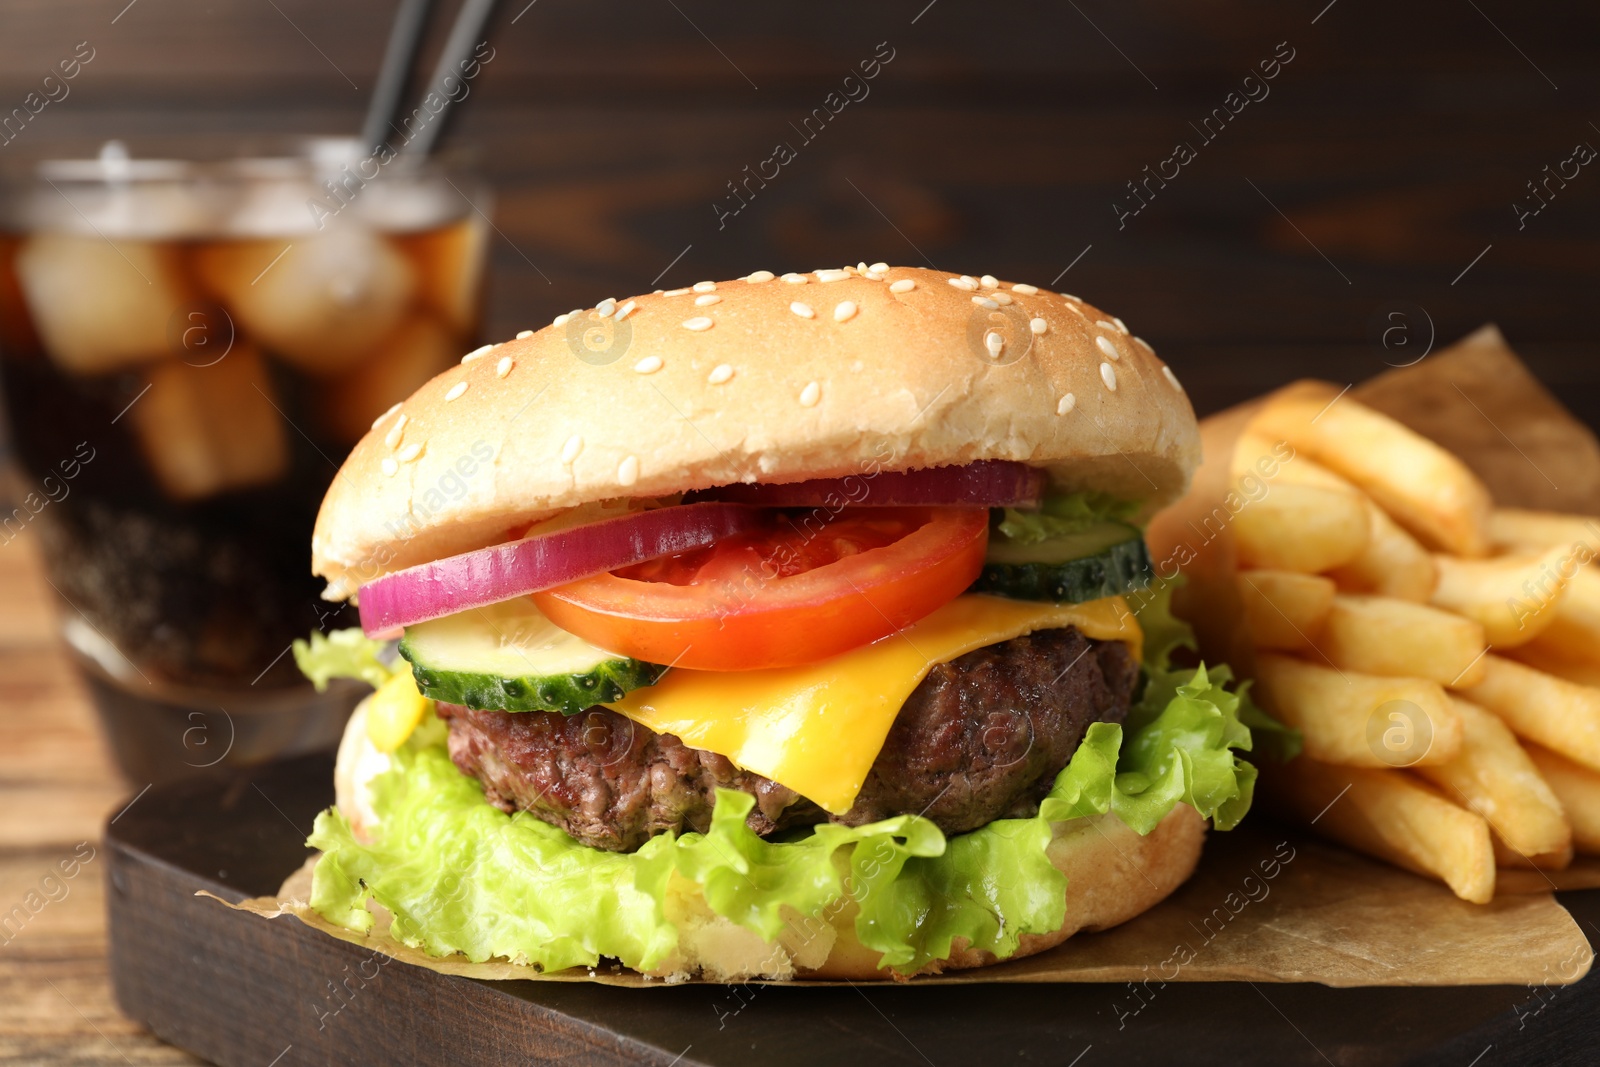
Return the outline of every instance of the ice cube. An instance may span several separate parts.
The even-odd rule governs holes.
[[[282,238],[222,242],[200,250],[196,265],[202,282],[229,308],[239,325],[288,362],[313,375],[334,376],[354,367],[398,325],[415,284],[415,272],[409,261],[388,242],[366,230],[347,224],[320,233]]]
[[[460,335],[448,330],[432,316],[413,314],[361,365],[330,383],[319,395],[321,416],[329,433],[342,443],[353,444],[368,432],[374,419],[397,402],[407,398],[429,379],[458,362],[465,345]]]
[[[219,231],[233,238],[281,238],[278,248],[292,241],[297,234],[313,235],[316,231],[316,217],[308,205],[308,188],[305,180],[299,175],[281,175],[259,174],[240,190],[229,206]]]
[[[468,332],[476,322],[490,226],[486,220],[475,213],[442,229],[400,238],[399,242],[412,259],[418,271],[421,298],[428,307],[441,315],[447,324],[459,331]]]
[[[174,246],[145,241],[123,240],[111,241],[101,237],[60,233],[40,233],[25,239],[15,258],[18,279],[37,330],[49,355],[71,372],[83,374],[102,373],[135,364],[164,359],[172,354],[168,338],[169,321],[192,295],[183,277],[180,254]]]
[[[172,360],[151,369],[149,390],[128,408],[128,416],[158,483],[171,498],[184,501],[198,499],[225,490],[270,482],[285,473],[289,457],[283,418],[275,407],[274,393],[265,360],[242,340],[219,362],[203,367]]]

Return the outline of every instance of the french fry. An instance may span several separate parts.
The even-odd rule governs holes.
[[[1302,756],[1286,767],[1268,769],[1267,786],[1272,799],[1325,836],[1367,854],[1446,883],[1457,896],[1475,903],[1487,903],[1494,896],[1496,865],[1489,826],[1482,817],[1450,802],[1407,772],[1332,766]]]
[[[1439,609],[1394,598],[1345,594],[1333,597],[1316,648],[1339,669],[1389,677],[1422,677],[1446,686],[1454,684],[1472,685],[1482,678],[1481,660],[1486,650],[1484,628],[1476,621]]]
[[[1555,608],[1553,620],[1528,645],[1537,647],[1541,654],[1557,660],[1600,665],[1600,568],[1577,566]]]
[[[1475,686],[1458,688],[1460,695],[1498,715],[1518,735],[1561,753],[1592,770],[1600,770],[1600,689],[1579,685],[1506,658],[1491,654],[1484,657],[1484,678]]]
[[[1248,503],[1233,520],[1240,566],[1310,573],[1317,573],[1349,562],[1361,552],[1367,541],[1369,526],[1362,498],[1356,493],[1302,484],[1274,484],[1261,497]]]
[[[1573,841],[1578,851],[1591,854],[1600,853],[1600,774],[1540,745],[1524,744],[1525,751],[1561,804],[1571,828]]]
[[[1236,577],[1245,617],[1254,644],[1257,648],[1290,651],[1310,651],[1335,596],[1335,582],[1325,577],[1278,570],[1240,571]]]
[[[1370,528],[1367,547],[1350,562],[1331,571],[1330,575],[1342,589],[1352,592],[1376,594],[1419,603],[1427,603],[1437,583],[1437,568],[1430,553],[1375,503],[1369,500],[1367,508]]]
[[[1490,712],[1457,697],[1451,700],[1463,724],[1462,747],[1455,759],[1443,764],[1416,767],[1414,772],[1434,784],[1446,798],[1485,818],[1503,850],[1496,848],[1502,864],[1558,869],[1570,862],[1573,835],[1559,800],[1506,724]]]
[[[1510,508],[1496,508],[1491,512],[1488,523],[1489,544],[1496,552],[1525,554],[1555,547],[1574,548],[1579,545],[1586,546],[1591,556],[1600,555],[1600,517],[1583,516]]]
[[[1462,740],[1461,720],[1439,683],[1419,678],[1384,678],[1321,666],[1278,653],[1267,652],[1257,657],[1255,695],[1265,709],[1302,732],[1306,756],[1325,763],[1374,768],[1444,763],[1458,756]]]
[[[1499,836],[1492,833],[1492,841],[1494,848],[1497,866],[1503,869],[1558,871],[1570,866],[1575,854],[1575,847],[1569,843],[1566,848],[1555,852],[1532,854],[1518,852],[1506,844]]]
[[[1466,560],[1440,555],[1435,557],[1439,578],[1430,602],[1482,623],[1488,643],[1503,649],[1529,643],[1553,623],[1566,585],[1576,566],[1563,548],[1552,548],[1542,557],[1502,557],[1485,560]]]
[[[1310,383],[1290,390],[1264,405],[1251,426],[1256,433],[1285,440],[1362,488],[1396,520],[1430,546],[1469,558],[1488,554],[1487,524],[1492,503],[1486,487],[1456,456],[1399,423],[1324,384]]]
[[[1233,477],[1237,483],[1253,474],[1272,484],[1288,484],[1309,485],[1355,493],[1360,492],[1353,484],[1287,443],[1258,433],[1246,431],[1236,442],[1233,460]]]
[[[1247,432],[1236,441],[1231,470],[1237,489],[1249,502],[1235,522],[1241,562],[1261,568],[1312,574],[1350,558],[1364,539],[1353,518],[1353,503],[1367,499],[1353,485],[1283,442]]]
[[[1511,649],[1507,653],[1510,658],[1546,673],[1579,685],[1600,688],[1600,662],[1588,661],[1574,661],[1550,654],[1542,650],[1537,641]]]

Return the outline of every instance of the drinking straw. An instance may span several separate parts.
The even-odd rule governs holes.
[[[375,150],[388,139],[389,126],[397,107],[432,7],[432,0],[401,0],[393,22],[377,82],[368,109],[362,131],[363,150]]]
[[[495,5],[495,0],[465,0],[429,81],[424,88],[424,92],[437,92],[444,99],[444,108],[406,144],[402,154],[418,159],[426,157],[431,151],[451,113],[452,100],[444,90],[445,80],[452,76],[461,81],[461,69],[471,57],[475,49],[483,40],[483,29]]]

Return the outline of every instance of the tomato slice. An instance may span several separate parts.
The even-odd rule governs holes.
[[[988,510],[980,508],[891,507],[847,509],[821,520],[815,509],[796,512],[774,510],[768,523],[756,531],[732,535],[705,549],[649,561],[533,594],[537,606],[555,624],[603,648],[651,662],[716,671],[748,670],[812,662],[878,640],[921,618],[962,593],[980,573],[987,543]]]

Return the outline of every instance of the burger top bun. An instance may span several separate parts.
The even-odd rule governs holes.
[[[738,482],[780,482],[1005,459],[1044,468],[1061,487],[1107,490],[1156,508],[1180,495],[1199,459],[1199,439],[1192,407],[1172,371],[1116,318],[1073,297],[1022,284],[879,264],[776,277],[769,273],[618,300],[560,317],[543,329],[472,353],[379,419],[350,454],[323,502],[313,537],[313,571],[329,580],[327,596],[339,600],[384,573],[501,541],[554,512],[605,499],[658,496]]]

